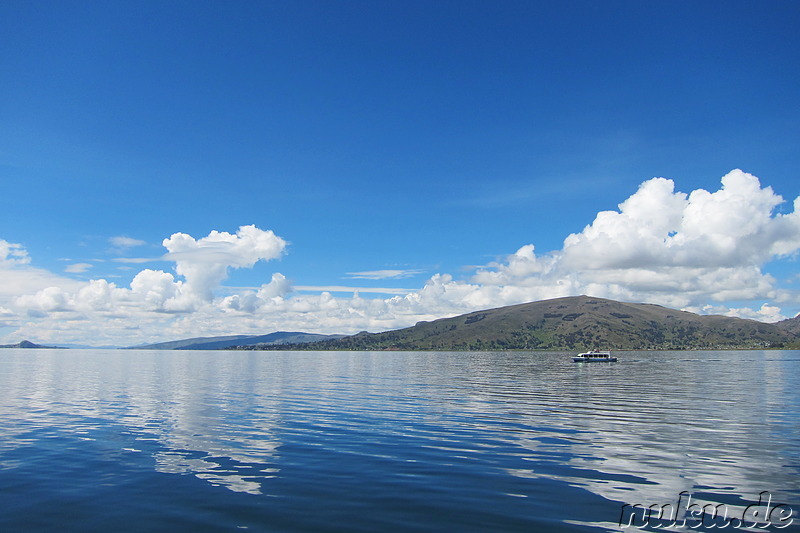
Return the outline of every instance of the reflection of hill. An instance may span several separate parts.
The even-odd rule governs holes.
[[[800,337],[788,329],[756,321],[722,316],[700,315],[649,304],[624,303],[605,299],[582,296],[548,300],[475,312],[460,316],[421,323],[409,328],[374,334],[364,333],[336,340],[332,340],[291,347],[296,349],[373,350],[395,349],[410,350],[489,350],[522,349],[552,350],[557,349],[582,350],[594,348],[621,349],[718,349],[779,347],[800,342]]]

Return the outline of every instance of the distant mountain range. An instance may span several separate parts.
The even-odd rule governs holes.
[[[27,340],[24,340],[16,344],[10,345],[0,345],[0,348],[47,348],[51,349],[56,347],[39,345],[34,343]]]
[[[498,350],[521,349],[545,350],[628,349],[733,349],[800,348],[800,316],[774,324],[745,319],[713,315],[699,315],[651,304],[627,303],[585,296],[554,299],[474,312],[455,317],[420,323],[408,328],[374,334],[365,332],[350,336],[303,344],[285,344],[279,347],[255,345],[238,349],[359,350]]]
[[[275,332],[270,334],[253,336],[254,335],[242,335],[194,338],[167,342],[134,346],[125,349],[170,350],[218,350],[238,346],[244,347],[251,346],[273,346],[291,344],[298,344],[343,338],[345,335],[328,335],[298,332]]]
[[[419,323],[412,327],[379,333],[362,332],[354,335],[328,335],[299,332],[277,332],[264,335],[240,335],[194,338],[134,346],[124,349],[172,350],[452,350],[585,350],[594,348],[616,350],[758,349],[767,348],[800,349],[800,316],[773,324],[744,319],[714,315],[699,315],[651,304],[627,303],[586,296],[554,299],[478,311],[454,317]],[[0,348],[50,348],[26,340],[14,345],[0,345]]]

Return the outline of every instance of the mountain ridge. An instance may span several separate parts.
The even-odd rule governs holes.
[[[795,333],[795,326],[800,326],[800,318],[790,319],[781,326],[746,319],[716,315],[700,315],[652,304],[620,302],[586,295],[545,300],[477,311],[453,317],[418,323],[411,327],[379,333],[364,332],[342,338],[298,345],[242,347],[238,349],[359,350],[584,350],[598,347],[619,350],[656,349],[756,349],[800,346],[800,330]]]
[[[798,316],[775,323],[776,326],[783,330],[799,336],[800,336],[800,314]]]
[[[27,340],[24,340],[16,344],[0,345],[0,348],[15,348],[36,349],[40,349],[44,348],[49,349],[63,349],[63,347],[54,346],[50,346],[40,345]]]
[[[234,346],[265,345],[304,344],[302,343],[329,340],[344,337],[344,335],[330,335],[300,332],[285,332],[281,331],[260,335],[236,335],[209,337],[200,337],[157,343],[132,346],[123,349],[152,350],[213,350],[224,349]]]

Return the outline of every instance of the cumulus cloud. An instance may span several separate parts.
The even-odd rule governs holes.
[[[269,303],[282,303],[284,298],[292,289],[290,281],[284,275],[276,272],[269,283],[262,285],[258,291],[248,291],[241,295],[234,295],[224,298],[221,303],[221,307],[227,310],[242,311],[248,313],[254,313]]]
[[[181,287],[181,293],[188,300],[196,302],[207,302],[212,300],[214,291],[227,276],[229,268],[251,268],[257,261],[274,259],[282,255],[287,243],[271,231],[264,231],[251,225],[240,227],[236,235],[225,232],[213,231],[206,237],[196,240],[185,233],[176,233],[163,241],[163,245],[168,251],[164,258],[176,262],[176,272],[186,280]]]
[[[253,226],[242,226],[235,234],[213,231],[206,237],[198,239],[179,232],[164,240],[167,252],[161,259],[175,262],[175,274],[158,270],[144,269],[133,278],[129,288],[119,287],[103,278],[81,283],[51,275],[45,276],[41,270],[28,266],[29,258],[23,247],[3,242],[2,280],[12,279],[16,276],[28,279],[27,290],[14,292],[6,283],[0,284],[0,303],[8,302],[16,317],[24,315],[33,320],[20,328],[17,333],[45,340],[49,337],[64,343],[64,328],[69,326],[86,334],[87,329],[104,323],[100,336],[111,341],[114,335],[129,335],[145,329],[152,331],[165,328],[165,314],[174,316],[198,313],[198,317],[216,314],[203,307],[220,310],[225,307],[215,300],[214,293],[227,276],[229,269],[252,267],[257,261],[275,259],[283,253],[287,243],[272,232],[261,230]],[[270,282],[253,294],[262,302],[277,298],[289,291],[289,283],[283,275],[277,273]],[[253,305],[246,308],[253,313],[259,306]]]
[[[785,319],[779,307],[765,303],[760,308],[755,310],[751,308],[731,308],[724,306],[715,306],[707,305],[700,311],[705,314],[716,314],[749,319],[767,322],[776,322]]]
[[[54,287],[48,287],[39,291],[33,295],[23,295],[17,299],[17,305],[37,314],[45,312],[67,311],[70,310],[69,304],[70,300],[69,294],[61,288],[53,286]]]
[[[789,251],[794,246],[775,231],[776,221],[772,211],[784,200],[768,187],[762,189],[757,178],[736,169],[722,178],[722,188],[715,193],[697,189],[689,195],[674,191],[674,182],[657,177],[642,184],[636,193],[620,205],[618,212],[607,211],[599,213],[593,222],[580,233],[571,235],[565,240],[563,254],[564,266],[584,269],[676,267],[713,268],[760,264],[770,258],[775,247]]]
[[[567,294],[590,294],[628,300],[645,301],[677,307],[703,308],[707,303],[734,300],[787,299],[785,292],[779,289],[774,278],[762,272],[763,265],[779,256],[794,254],[800,247],[800,217],[797,200],[792,214],[775,214],[775,210],[784,200],[769,187],[761,187],[759,179],[738,169],[722,177],[722,186],[716,193],[698,189],[688,194],[676,192],[673,180],[655,178],[644,182],[634,194],[618,206],[620,210],[600,212],[580,233],[568,235],[561,250],[537,256],[532,245],[523,246],[514,254],[477,272],[472,281],[486,287],[496,286],[515,287],[517,292],[531,294],[552,291],[559,287]]]
[[[137,304],[147,311],[174,313],[190,312],[214,300],[214,292],[227,277],[230,268],[250,268],[258,261],[275,259],[282,254],[287,243],[271,231],[265,231],[252,225],[240,227],[236,233],[213,231],[206,237],[196,239],[184,233],[176,233],[162,242],[168,252],[161,259],[175,261],[175,268],[178,278],[167,272],[149,269],[142,270],[133,279],[128,290],[115,294],[118,300],[127,304]],[[276,287],[282,284],[281,280],[273,278],[273,282],[263,287],[258,295],[263,296],[271,291],[280,292]]]
[[[792,213],[776,213],[785,200],[769,187],[763,187],[756,177],[736,169],[722,178],[719,190],[679,192],[671,179],[656,178],[646,181],[615,210],[598,213],[583,230],[566,237],[561,248],[540,253],[533,244],[525,244],[505,257],[475,270],[469,278],[457,279],[447,273],[434,274],[419,290],[399,290],[391,297],[366,298],[360,294],[384,289],[333,286],[325,287],[294,286],[284,274],[274,273],[269,281],[255,289],[219,292],[231,268],[244,268],[282,256],[288,244],[281,237],[253,226],[243,226],[234,234],[217,231],[199,239],[179,232],[162,241],[167,253],[160,258],[175,263],[174,272],[142,269],[125,288],[101,279],[83,283],[49,277],[32,266],[25,248],[0,240],[0,267],[4,276],[23,274],[36,279],[10,299],[8,282],[0,282],[0,303],[6,310],[5,323],[19,326],[14,335],[53,342],[76,340],[120,344],[222,334],[268,332],[282,330],[351,333],[361,330],[379,331],[476,310],[550,298],[583,294],[626,301],[647,302],[695,311],[774,321],[784,318],[778,304],[800,305],[799,297],[763,269],[771,261],[796,254],[800,246],[800,199],[794,201]],[[348,273],[352,279],[390,279],[419,273],[407,270],[378,270]],[[332,296],[342,288],[353,293],[347,296]]]
[[[157,270],[145,269],[137,274],[131,282],[131,298],[144,304],[144,309],[151,311],[174,311],[190,308],[182,306],[178,302],[182,293],[183,282],[175,280],[172,274]]]

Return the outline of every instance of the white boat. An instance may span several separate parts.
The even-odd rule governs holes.
[[[616,362],[617,358],[611,355],[610,351],[602,351],[590,350],[590,351],[578,354],[578,355],[573,357],[573,362]]]

